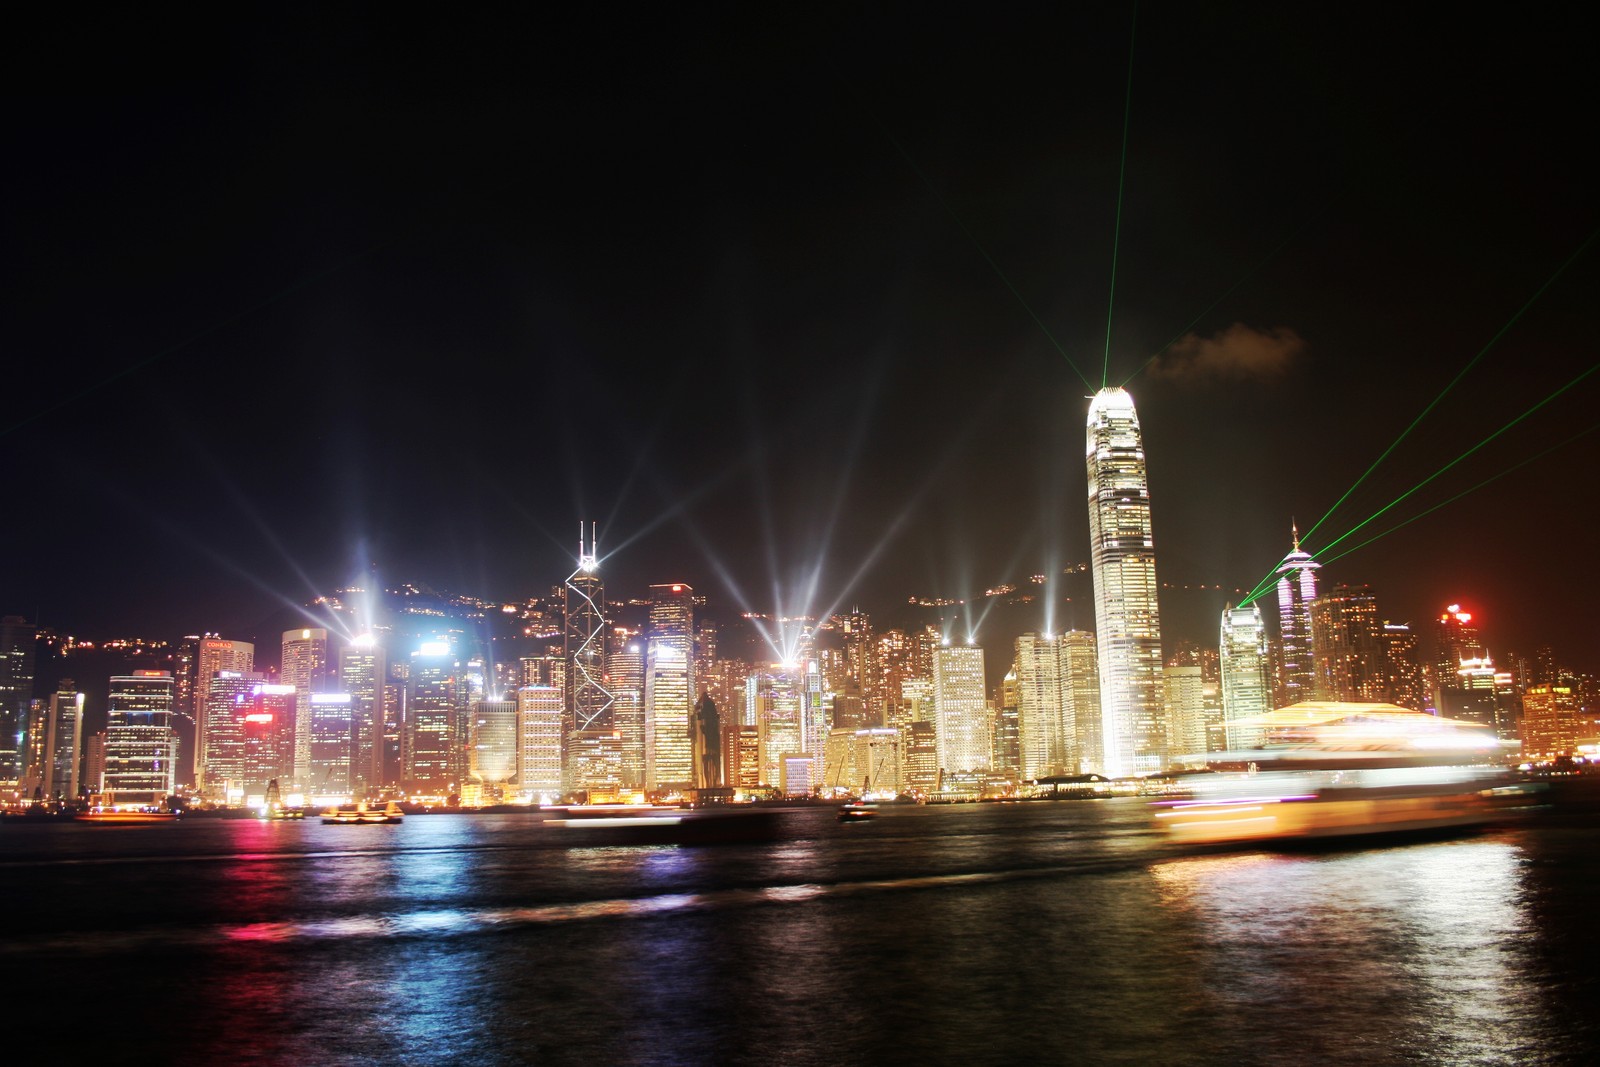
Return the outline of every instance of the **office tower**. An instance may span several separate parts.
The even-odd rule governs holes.
[[[1160,622],[1146,462],[1139,423],[1131,397],[1123,388],[1106,388],[1093,397],[1088,412],[1086,457],[1092,570],[1098,642],[1104,773],[1111,777],[1159,771],[1166,763]]]
[[[988,770],[990,757],[989,712],[985,691],[983,651],[979,646],[942,646],[934,657],[934,717],[938,764],[940,770],[945,773]]]
[[[288,794],[292,791],[288,786],[294,777],[298,724],[311,716],[310,707],[300,704],[300,691],[293,685],[257,683],[251,687],[246,703],[240,706],[240,793],[245,803],[253,806],[263,803],[272,783],[277,781],[281,793]]]
[[[1223,714],[1227,746],[1231,751],[1252,747],[1260,738],[1260,728],[1245,724],[1245,720],[1267,713],[1271,708],[1266,632],[1259,607],[1252,605],[1241,607],[1227,607],[1222,614],[1220,637],[1220,659]]]
[[[696,693],[692,667],[693,637],[693,593],[689,585],[677,583],[651,586],[650,630],[646,661],[645,698],[646,787],[653,790],[689,787],[694,778],[691,744],[690,717]]]
[[[1208,751],[1205,709],[1204,680],[1200,666],[1168,666],[1163,671],[1170,734],[1169,753],[1174,762],[1203,763],[1203,755]]]
[[[1015,667],[1002,679],[993,727],[993,751],[991,755],[991,769],[1015,780],[1021,775],[1020,691]],[[896,717],[889,725],[898,729],[902,724]]]
[[[309,707],[311,742],[309,777],[305,787],[307,793],[320,797],[350,797],[355,795],[352,777],[356,733],[354,717],[354,700],[348,692],[311,693]]]
[[[301,628],[283,632],[280,683],[294,688],[298,696],[295,741],[295,762],[292,778],[299,784],[305,784],[310,774],[311,717],[308,713],[311,695],[328,691],[331,671],[327,630],[319,628]]]
[[[1020,775],[1027,780],[1068,773],[1068,738],[1075,732],[1076,724],[1069,721],[1062,667],[1061,642],[1052,634],[1025,633],[1016,638],[1014,666],[1011,673],[1017,692],[1017,722]]]
[[[485,799],[499,800],[504,786],[517,774],[518,726],[518,702],[514,700],[482,700],[472,704],[469,767],[469,775],[482,784]]]
[[[1313,649],[1316,678],[1314,688],[1321,699],[1354,702],[1381,702],[1387,700],[1387,673],[1375,596],[1370,586],[1338,584],[1320,596],[1311,606]]]
[[[756,727],[741,725],[736,719],[730,722],[725,720],[723,728],[723,781],[728,786],[744,790],[753,790],[761,785],[761,763],[758,731]]]
[[[383,742],[385,715],[384,701],[387,672],[386,653],[372,634],[359,635],[340,651],[339,670],[339,690],[349,695],[352,731],[351,792],[358,798],[374,794],[385,782],[383,767]]]
[[[79,753],[81,749],[83,714],[85,695],[77,691],[73,679],[63,679],[50,699],[44,721],[42,752],[43,756],[39,785],[42,796],[47,799],[71,800],[80,793]]]
[[[638,642],[632,642],[611,655],[608,685],[612,694],[612,722],[621,746],[621,772],[623,786],[640,789],[644,784],[645,764],[644,693],[644,659]]]
[[[1490,657],[1485,653],[1480,655],[1467,655],[1459,662],[1455,675],[1455,685],[1440,687],[1438,711],[1443,717],[1478,723],[1493,728],[1503,736],[1513,736],[1510,720],[1502,723],[1498,710],[1501,704],[1497,699],[1496,670]]]
[[[1432,677],[1429,695],[1433,701],[1433,707],[1441,714],[1450,715],[1446,708],[1458,704],[1461,698],[1458,672],[1463,662],[1488,656],[1471,613],[1462,610],[1460,604],[1450,604],[1436,620],[1434,626],[1434,650],[1430,665]]]
[[[418,793],[447,796],[460,786],[457,774],[463,763],[460,752],[466,740],[458,735],[459,719],[457,701],[459,681],[458,664],[448,642],[429,641],[411,655],[407,677],[402,754],[404,779],[409,789]]]
[[[528,685],[517,690],[517,744],[518,782],[521,793],[540,803],[553,803],[562,796],[565,763],[564,728],[566,693],[562,687]]]
[[[35,650],[38,629],[20,616],[5,616],[0,622],[0,785],[13,786],[19,782],[25,769],[23,752],[26,733],[29,703],[33,697]]]
[[[940,768],[935,724],[930,720],[918,720],[910,723],[902,732],[902,751],[903,773],[907,791],[924,796],[934,793],[938,788]]]
[[[876,642],[876,668],[885,720],[888,721],[890,710],[900,702],[902,695],[901,688],[905,680],[916,676],[915,665],[915,643],[912,637],[901,629],[891,629],[880,634]]]
[[[1103,726],[1098,647],[1095,633],[1070,629],[1060,636],[1063,690],[1064,720],[1072,725],[1074,731],[1067,737],[1066,758],[1066,774],[1101,772],[1104,749],[1102,734]]]
[[[891,728],[835,728],[828,734],[822,784],[829,791],[841,791],[860,796],[871,794],[897,794],[904,789],[900,732]]]
[[[137,670],[128,675],[111,677],[107,709],[108,719],[105,747],[104,791],[117,803],[154,804],[162,802],[176,789],[177,737],[172,724],[173,679],[169,671]]]
[[[848,685],[837,687],[860,697],[862,712],[862,725],[867,726],[882,725],[884,703],[882,681],[877,658],[877,649],[869,615],[856,608],[842,619],[844,667]]]
[[[207,736],[210,725],[210,682],[221,672],[231,672],[237,675],[250,675],[254,670],[254,643],[222,639],[218,635],[209,633],[193,639],[193,675],[189,701],[195,720],[195,744],[194,761],[195,783],[204,791],[208,791],[211,783],[207,762],[213,746]]]
[[[746,682],[746,703],[743,719],[756,728],[760,763],[760,784],[779,787],[783,781],[784,760],[805,750],[801,694],[797,687],[795,677],[787,671],[778,670],[753,674]]]
[[[593,523],[587,550],[584,545],[580,523],[580,547],[578,565],[563,587],[564,649],[569,690],[569,718],[573,729],[580,731],[610,730],[612,695],[606,685],[606,621],[604,617],[604,587],[598,571],[598,558]]]
[[[204,692],[197,672],[199,643],[202,639],[201,635],[185,635],[173,646],[172,671],[174,678],[174,719],[180,742],[178,778],[182,785],[199,784],[200,732],[203,718]]]
[[[1385,622],[1379,632],[1384,674],[1384,701],[1412,710],[1425,711],[1429,706],[1418,650],[1416,635],[1410,625]]]
[[[256,688],[266,683],[263,674],[222,668],[212,673],[206,684],[206,690],[202,701],[205,743],[204,759],[205,775],[203,787],[206,796],[217,801],[242,802],[244,793],[244,717],[250,710]]]
[[[1278,606],[1279,658],[1275,696],[1278,706],[1287,706],[1297,702],[1321,697],[1316,685],[1311,607],[1317,597],[1315,571],[1320,567],[1309,554],[1300,549],[1297,528],[1292,526],[1292,549],[1276,569]]]
[[[1528,686],[1523,695],[1523,716],[1521,726],[1522,750],[1523,758],[1532,761],[1548,761],[1573,754],[1577,743],[1581,712],[1572,685],[1544,683]]]

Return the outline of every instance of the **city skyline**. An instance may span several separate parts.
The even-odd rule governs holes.
[[[1213,591],[1161,597],[1163,637],[1211,643],[1223,606],[1274,570],[1295,522],[1331,584],[1371,584],[1385,617],[1421,626],[1453,601],[1489,620],[1497,651],[1552,645],[1564,661],[1592,669],[1596,626],[1545,530],[1579,528],[1600,451],[1593,429],[1594,226],[1578,123],[1593,94],[1576,73],[1581,28],[1441,26],[1400,14],[1379,34],[1332,14],[1141,10],[1128,75],[1132,8],[1100,8],[1046,24],[795,25],[779,46],[727,25],[696,35],[657,15],[601,61],[584,51],[495,86],[471,72],[504,49],[492,24],[464,25],[459,45],[423,41],[421,27],[334,17],[318,45],[222,25],[216,52],[181,56],[153,43],[133,66],[113,25],[73,36],[70,92],[43,72],[19,95],[26,166],[6,178],[18,252],[9,274],[8,348],[21,355],[4,438],[27,461],[14,483],[0,607],[68,632],[254,635],[279,612],[365,573],[489,596],[533,595],[572,573],[572,522],[595,520],[608,587],[632,593],[669,579],[702,589],[726,610],[815,615],[920,596],[961,598],[1090,559],[1075,439],[1091,393],[1124,382],[1139,406],[1164,582]],[[1046,619],[1040,630],[1093,629],[1078,599]],[[1330,558],[1413,518],[1345,560]]]

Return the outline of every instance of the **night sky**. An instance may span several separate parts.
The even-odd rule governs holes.
[[[1086,559],[1084,397],[1128,377],[1146,433],[1159,577],[1177,586],[1163,602],[1167,637],[1214,644],[1217,613],[1287,552],[1291,520],[1310,527],[1596,231],[1594,24],[1576,9],[1508,8],[1481,25],[1375,8],[1142,4],[1129,63],[1131,5],[1023,18],[996,13],[618,9],[610,17],[336,6],[239,9],[192,18],[145,12],[15,24],[7,54],[3,434],[7,461],[0,608],[84,636],[248,633],[279,610],[363,572],[507,600],[543,592],[570,572],[580,518],[598,520],[610,595],[684,579],[727,608],[816,612],[856,604],[888,617],[910,596],[958,596]],[[1600,373],[1553,400],[1342,544],[1346,548],[1498,475],[1493,482],[1326,567],[1324,581],[1371,582],[1390,619],[1421,621],[1452,600],[1477,612],[1493,652],[1551,644],[1571,666],[1595,667],[1593,525]],[[1600,240],[1580,254],[1318,531],[1318,549],[1596,364]],[[1106,345],[1125,103],[1128,137],[1109,354]],[[1082,597],[1055,622],[1093,625]]]

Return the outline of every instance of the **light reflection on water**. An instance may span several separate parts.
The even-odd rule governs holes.
[[[1251,854],[1182,859],[1152,866],[1162,904],[1191,920],[1190,929],[1202,946],[1203,980],[1220,1025],[1266,1040],[1257,1019],[1303,1019],[1311,1052],[1337,1050],[1385,1061],[1402,1051],[1418,1061],[1441,1063],[1523,1063],[1536,1053],[1535,1038],[1549,1026],[1538,986],[1527,979],[1526,946],[1534,932],[1519,892],[1519,848],[1502,840],[1469,840],[1318,855]]]
[[[90,867],[83,849],[58,847],[67,862],[11,853],[17,906],[33,920],[0,941],[0,974],[24,1018],[51,1011],[49,978],[89,974],[109,988],[135,985],[155,972],[192,976],[187,1010],[162,1016],[156,1033],[136,1000],[97,1007],[107,1025],[72,1033],[78,1061],[148,1052],[193,1062],[1019,1063],[1566,1063],[1587,1033],[1569,1008],[1594,990],[1594,980],[1563,961],[1565,938],[1595,945],[1585,865],[1528,834],[1315,854],[1246,853],[1177,857],[1150,834],[1142,806],[1111,803],[915,812],[842,827],[826,812],[797,815],[794,832],[770,846],[538,849],[527,821],[435,817],[353,836],[348,828],[195,827],[190,837],[126,838],[128,854]]]

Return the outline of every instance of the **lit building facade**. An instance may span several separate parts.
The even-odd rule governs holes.
[[[356,727],[354,717],[354,702],[350,694],[342,692],[310,694],[309,706],[300,713],[310,718],[311,747],[309,776],[305,784],[305,791],[314,796],[354,796],[353,768],[355,751]]]
[[[280,683],[294,687],[299,699],[298,704],[301,709],[309,709],[311,695],[328,691],[330,687],[331,665],[327,630],[319,628],[300,628],[283,632]],[[292,776],[297,784],[303,785],[309,780],[311,752],[311,715],[301,713],[297,718],[295,741],[295,764]]]
[[[519,688],[516,695],[517,713],[517,775],[520,792],[536,800],[552,802],[564,793],[565,743],[564,724],[566,693],[562,687],[529,685]]]
[[[1314,687],[1320,699],[1368,703],[1387,701],[1387,672],[1376,598],[1371,586],[1338,584],[1318,597],[1311,607],[1313,650],[1316,679]]]
[[[45,798],[72,799],[79,794],[81,786],[80,772],[83,716],[85,694],[77,691],[73,679],[63,679],[50,699],[43,732],[43,760],[39,787]]]
[[[1292,549],[1276,569],[1279,632],[1276,698],[1278,706],[1285,706],[1305,700],[1321,698],[1317,686],[1311,606],[1317,598],[1315,571],[1320,567],[1310,554],[1300,550],[1297,529],[1293,531]]]
[[[651,585],[650,632],[646,659],[645,702],[646,788],[651,789],[689,788],[695,779],[690,721],[696,694],[693,666],[693,589],[684,583]]]
[[[1532,761],[1548,761],[1574,753],[1578,740],[1581,712],[1572,686],[1546,683],[1528,686],[1523,693],[1523,714],[1521,729],[1523,758]]]
[[[1241,607],[1228,607],[1223,611],[1219,644],[1223,717],[1226,742],[1230,751],[1252,747],[1260,738],[1260,728],[1244,725],[1243,721],[1271,711],[1267,638],[1260,609],[1254,604]]]
[[[580,526],[580,548],[578,566],[563,585],[564,652],[569,690],[569,714],[572,729],[580,731],[609,731],[611,727],[613,695],[606,683],[607,663],[606,633],[607,627],[604,611],[604,587],[600,576],[596,542],[592,524],[589,542],[585,549]]]
[[[209,735],[211,724],[210,690],[211,682],[221,672],[232,672],[237,675],[247,675],[254,671],[254,643],[224,639],[214,634],[207,634],[195,639],[193,648],[192,685],[189,700],[196,721],[195,764],[195,781],[202,791],[210,792],[211,779],[208,770],[208,761],[215,746]]]
[[[243,724],[255,687],[264,684],[263,674],[220,668],[207,680],[203,703],[205,747],[204,756],[205,777],[202,786],[206,796],[219,801],[242,798],[244,777],[244,745]]]
[[[339,690],[349,696],[352,725],[352,754],[350,772],[352,794],[359,798],[375,793],[388,783],[384,771],[385,700],[387,669],[387,654],[372,634],[358,636],[339,652]]]
[[[405,722],[403,736],[403,776],[408,787],[414,792],[446,796],[459,785],[465,739],[458,734],[459,717],[457,705],[459,678],[457,661],[448,644],[443,642],[428,642],[411,657],[408,671]]]
[[[983,650],[977,646],[943,646],[935,653],[933,675],[935,732],[939,769],[945,773],[988,770],[991,751],[989,708],[985,693],[984,661]]]
[[[1139,422],[1131,396],[1123,388],[1106,388],[1097,393],[1089,406],[1086,455],[1092,574],[1095,599],[1101,701],[1103,773],[1112,776],[1159,772],[1167,762],[1159,607],[1146,462]]]
[[[103,790],[118,803],[157,804],[175,792],[178,740],[172,721],[173,677],[168,671],[140,670],[110,679]]]
[[[1169,754],[1174,763],[1204,763],[1203,756],[1208,750],[1204,679],[1201,666],[1169,666],[1164,669],[1164,679],[1170,735]]]
[[[1068,755],[1067,773],[1103,773],[1104,748],[1102,735],[1101,692],[1097,636],[1090,631],[1070,630],[1061,634],[1062,673],[1067,717],[1073,727],[1073,733],[1068,739]]]
[[[257,683],[251,687],[247,703],[242,705],[239,728],[241,753],[240,790],[246,803],[258,804],[264,801],[272,782],[277,781],[281,795],[292,791],[284,786],[294,777],[295,753],[298,721],[310,718],[309,708],[301,709],[299,691],[292,685]]]

